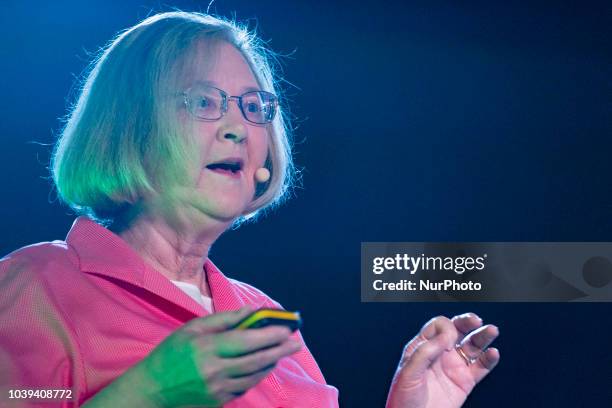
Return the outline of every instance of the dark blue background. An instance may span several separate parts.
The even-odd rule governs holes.
[[[542,407],[609,406],[612,399],[611,304],[360,304],[359,255],[361,241],[612,241],[611,133],[611,7],[603,2],[564,3],[441,2],[401,2],[367,3],[270,1],[217,1],[212,10],[224,15],[257,19],[260,33],[276,51],[286,54],[285,78],[299,88],[287,87],[297,126],[296,161],[303,169],[304,188],[295,191],[298,196],[263,221],[223,235],[210,256],[227,275],[256,285],[290,309],[301,309],[305,322],[303,333],[328,382],[339,388],[342,407],[382,407],[402,347],[431,316],[473,311],[500,327],[501,364],[470,396],[467,407],[514,406]],[[152,11],[169,10],[158,1],[3,2],[0,14],[1,63],[0,133],[4,144],[0,152],[2,255],[29,243],[64,238],[74,216],[52,199],[46,166],[51,142],[60,126],[57,118],[65,114],[73,79],[87,66],[87,51],[96,51],[120,29],[133,25]],[[171,5],[188,10],[205,10],[208,2],[176,1]]]

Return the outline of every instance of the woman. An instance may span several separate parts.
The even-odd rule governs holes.
[[[224,231],[280,203],[291,185],[293,173],[289,134],[265,49],[252,34],[230,22],[195,13],[174,12],[155,15],[119,35],[94,63],[53,154],[52,172],[60,197],[80,214],[65,240],[42,243],[19,249],[0,260],[0,337],[3,399],[16,389],[46,389],[67,390],[54,401],[59,406],[107,407],[112,406],[164,407],[187,406],[268,407],[335,407],[338,403],[338,389],[328,385],[300,335],[280,326],[238,331],[231,327],[255,308],[282,306],[251,286],[225,277],[207,257],[211,246]],[[499,335],[496,326],[484,325],[476,315],[466,314],[452,318],[434,317],[405,348],[389,391],[388,407],[457,407],[499,360],[499,352],[487,346]],[[11,398],[14,403],[49,406],[48,394],[37,399]]]

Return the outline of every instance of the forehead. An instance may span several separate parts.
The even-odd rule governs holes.
[[[225,41],[210,41],[198,40],[190,52],[186,55],[183,68],[179,80],[184,90],[198,83],[203,83],[215,86],[233,95],[237,95],[252,90],[260,88],[251,68],[241,52],[231,44]]]

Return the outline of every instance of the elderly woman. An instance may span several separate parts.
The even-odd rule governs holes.
[[[239,330],[232,327],[254,309],[282,307],[253,286],[225,277],[208,257],[211,246],[224,231],[281,202],[291,185],[293,172],[289,132],[265,49],[253,34],[233,23],[198,13],[171,12],[156,15],[119,34],[94,62],[53,154],[52,173],[60,197],[80,214],[64,241],[39,243],[15,251],[0,260],[0,357],[1,401],[27,405],[103,407],[178,407],[182,406],[271,407],[337,407],[339,394],[324,378],[300,334],[281,326]],[[404,350],[386,402],[389,407],[459,407],[473,388],[498,362],[499,352],[488,346],[498,334],[497,327],[483,324],[473,313],[450,318],[438,317],[430,320]],[[51,396],[47,390],[61,390]]]

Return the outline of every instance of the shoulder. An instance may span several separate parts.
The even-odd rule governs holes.
[[[244,282],[239,281],[235,279],[227,278],[235,289],[246,302],[250,304],[257,305],[261,307],[276,308],[284,309],[281,304],[273,299],[265,293],[259,289],[251,285]]]
[[[57,289],[67,281],[71,281],[74,274],[74,255],[64,241],[38,243],[17,249],[0,259],[0,318],[2,329],[0,333],[0,364],[4,384],[12,384],[10,388],[72,388],[77,399],[85,381],[81,369],[81,356],[77,340],[69,318],[64,312]],[[71,272],[70,276],[66,276],[66,271]]]
[[[63,241],[57,240],[56,241],[35,243],[18,249],[6,255],[0,259],[0,282],[13,279],[19,277],[28,277],[32,278],[37,277],[42,278],[50,273],[59,274],[65,270],[78,270],[79,262],[75,251],[71,249],[67,243]]]

